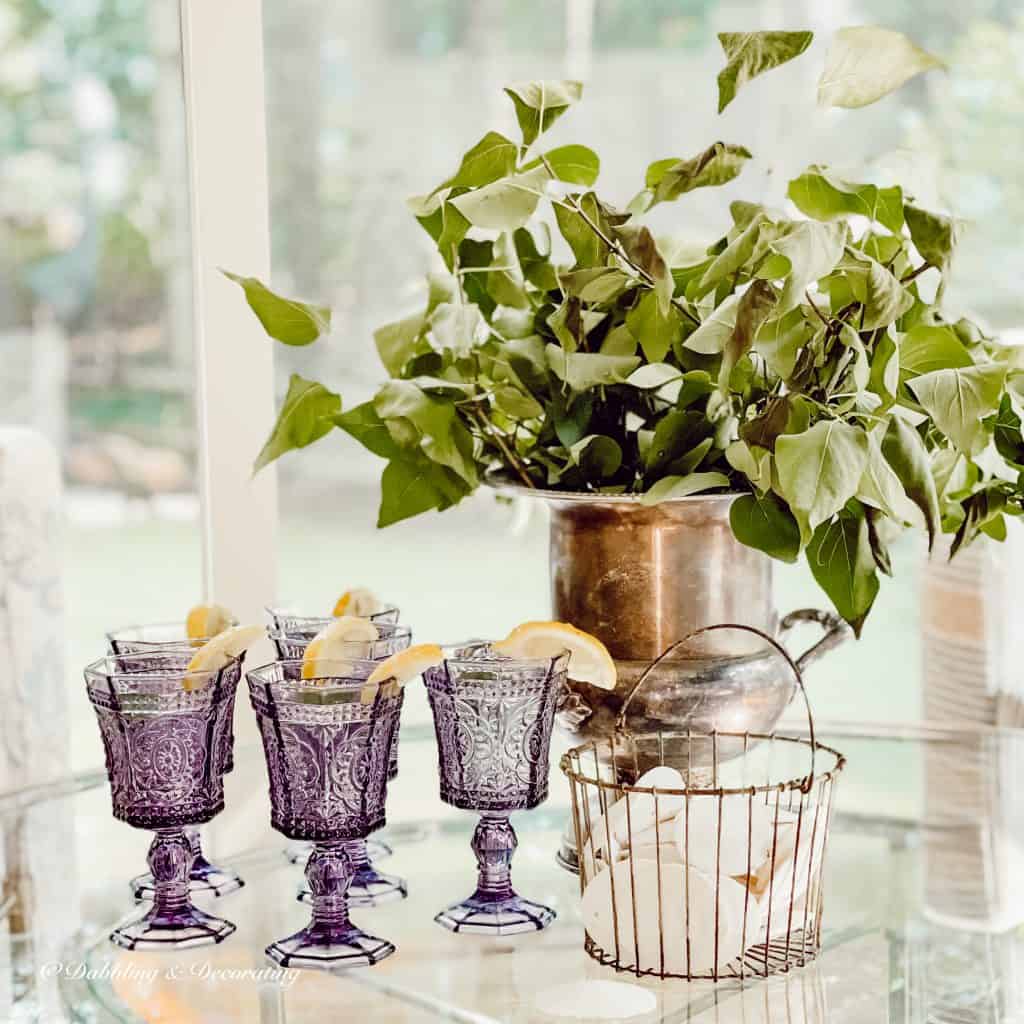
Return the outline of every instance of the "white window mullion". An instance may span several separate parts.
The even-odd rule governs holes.
[[[269,279],[270,254],[261,0],[181,0],[184,86],[186,102],[194,291],[195,354],[200,450],[200,478],[206,595],[232,609],[244,621],[263,621],[262,605],[275,598],[277,499],[273,466],[252,479],[251,466],[274,421],[273,348],[248,308],[237,285],[224,278],[219,268]]]

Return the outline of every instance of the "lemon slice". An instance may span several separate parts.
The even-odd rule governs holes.
[[[233,616],[229,610],[219,604],[199,604],[190,609],[187,615],[185,628],[188,640],[205,640],[213,637],[232,627],[235,621]]]
[[[346,652],[345,645],[352,642],[372,642],[378,638],[379,632],[376,626],[367,619],[355,616],[347,615],[335,619],[320,631],[310,642],[303,653],[302,678],[308,680],[317,678],[319,670],[316,663],[322,660],[342,660],[347,653],[350,657],[352,652]]]
[[[382,603],[368,588],[354,588],[344,592],[338,599],[332,611],[334,618],[346,615],[367,617],[381,611],[383,607]]]
[[[597,638],[566,623],[550,621],[526,622],[517,627],[503,640],[492,645],[497,652],[513,658],[535,658],[554,657],[566,649],[571,654],[567,674],[573,680],[590,684],[601,689],[612,690],[616,686],[617,674],[615,664],[604,644]]]
[[[250,626],[236,626],[218,634],[207,641],[195,652],[186,669],[186,673],[214,672],[226,665],[231,659],[240,655],[259,639],[266,635],[265,627],[260,624]],[[199,680],[186,676],[182,683],[186,690],[199,689],[206,681]]]
[[[418,644],[393,655],[378,665],[367,679],[366,686],[368,687],[388,681],[392,681],[401,687],[428,669],[441,664],[444,659],[443,651],[438,644]]]

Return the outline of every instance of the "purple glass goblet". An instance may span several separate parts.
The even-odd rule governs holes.
[[[86,690],[96,713],[102,737],[115,817],[133,826],[156,832],[147,858],[154,881],[153,903],[143,914],[118,926],[109,938],[122,948],[147,950],[190,947],[219,942],[235,930],[234,924],[193,907],[190,897],[190,874],[195,854],[184,829],[207,822],[223,809],[223,746],[228,737],[227,711],[241,674],[241,660],[235,659],[216,672],[187,672],[184,651],[164,650],[146,654],[114,655],[99,660],[85,669]]]
[[[478,885],[472,896],[441,911],[434,920],[451,931],[495,935],[509,935],[543,929],[555,918],[555,910],[519,896],[512,887],[510,866],[518,842],[508,818],[510,811],[530,809],[544,801],[548,795],[549,752],[555,712],[566,677],[568,653],[552,658],[512,659],[499,655],[485,642],[447,649],[445,661],[423,674],[435,724],[438,747],[441,800],[454,806],[481,814],[471,844],[478,863]]]
[[[368,934],[349,921],[347,892],[355,873],[354,844],[384,824],[389,749],[400,719],[401,699],[389,686],[365,687],[365,681],[378,663],[368,659],[321,663],[322,676],[312,680],[301,679],[302,662],[288,659],[247,672],[250,696],[263,741],[269,775],[272,826],[290,839],[310,841],[315,845],[306,866],[306,878],[312,897],[312,918],[308,927],[267,947],[267,956],[280,966],[332,969],[372,965],[395,951],[389,941]]]
[[[168,649],[188,652],[187,663],[196,648],[210,638],[188,639],[182,622],[164,622],[118,628],[106,634],[110,653],[117,655],[153,653]],[[186,833],[194,854],[193,865],[190,874],[190,891],[194,894],[199,893],[219,897],[238,890],[245,884],[239,873],[230,868],[212,863],[203,854],[199,829],[188,828]],[[226,742],[222,745],[223,759],[222,774],[233,770],[234,731],[233,726],[236,687],[228,697]],[[131,879],[130,886],[133,897],[138,903],[152,898],[154,888],[152,874],[145,873]]]
[[[374,905],[407,897],[408,888],[403,878],[378,871],[372,862],[380,857],[381,846],[386,857],[391,851],[387,844],[358,841],[350,849],[355,872],[348,890],[350,905]],[[341,645],[342,649],[337,652],[340,658],[380,661],[408,648],[413,637],[408,626],[376,621],[379,636],[375,641],[354,641]],[[270,636],[281,660],[301,660],[309,643],[319,631],[333,620],[327,619],[311,620],[312,624],[289,631],[271,631]],[[388,779],[396,778],[398,770],[399,732],[396,728],[389,755]],[[312,902],[312,892],[307,888],[301,888],[298,897],[299,901],[307,903]],[[296,863],[307,858],[308,851],[297,850],[290,858]]]

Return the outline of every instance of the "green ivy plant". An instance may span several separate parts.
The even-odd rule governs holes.
[[[513,481],[525,488],[635,495],[648,505],[697,493],[732,492],[731,527],[740,541],[790,563],[802,554],[837,610],[858,632],[890,567],[888,541],[903,526],[924,526],[931,544],[939,531],[954,533],[954,551],[980,533],[1002,538],[1005,516],[1022,508],[1024,368],[973,322],[945,318],[939,303],[959,229],[954,218],[918,207],[900,187],[850,182],[815,164],[787,184],[787,210],[733,201],[729,230],[696,259],[652,233],[643,218],[651,208],[735,179],[752,155],[741,145],[719,141],[693,156],[668,156],[649,165],[635,197],[621,210],[593,191],[601,164],[593,149],[577,144],[544,148],[543,134],[580,100],[580,82],[546,81],[508,87],[521,136],[489,132],[465,153],[454,174],[409,205],[440,254],[424,308],[375,332],[376,347],[389,378],[371,401],[343,410],[340,396],[294,374],[279,419],[256,467],[341,428],[385,461],[378,526],[455,504],[487,480]],[[837,33],[819,84],[819,100],[831,106],[860,107],[941,63],[898,33],[860,26]],[[809,31],[722,34],[726,64],[718,77],[721,110],[750,80],[800,55],[812,40]],[[279,297],[255,279],[234,277],[270,336],[288,345],[307,345],[330,331],[330,310]]]

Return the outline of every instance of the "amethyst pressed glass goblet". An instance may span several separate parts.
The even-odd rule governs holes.
[[[153,653],[168,649],[190,652],[185,664],[197,648],[210,638],[189,639],[181,622],[165,622],[123,627],[106,633],[110,653],[117,655]],[[243,879],[231,868],[210,863],[203,854],[199,829],[189,828],[185,832],[195,855],[190,875],[190,891],[219,897],[235,891],[244,885]],[[233,771],[233,756],[234,736],[233,725],[236,688],[233,688],[228,700],[227,713],[228,734],[223,749],[224,761],[222,773]],[[153,895],[153,877],[146,872],[131,880],[130,887],[136,902],[151,899]]]
[[[187,948],[221,941],[235,930],[234,924],[206,913],[191,905],[189,880],[194,854],[184,828],[209,821],[223,809],[223,748],[228,736],[227,710],[241,674],[241,660],[235,658],[217,672],[187,672],[182,651],[159,651],[154,653],[108,656],[85,668],[86,688],[98,720],[103,741],[114,816],[135,827],[156,832],[147,858],[154,881],[153,903],[145,913],[118,926],[110,936],[113,943],[128,949]]]
[[[350,853],[356,870],[348,891],[350,905],[373,905],[406,897],[408,889],[405,880],[398,876],[379,872],[372,862],[391,853],[390,847],[378,841],[368,840],[353,842]],[[409,648],[412,636],[410,627],[381,621],[375,621],[379,637],[374,641],[354,641],[343,644],[339,657],[380,661]],[[270,636],[281,660],[301,660],[309,643],[332,619],[307,619],[307,624],[287,631],[271,631]],[[388,780],[396,778],[398,770],[399,732],[396,728],[389,754]],[[298,847],[286,854],[294,864],[308,858],[309,848]],[[301,902],[311,902],[312,893],[304,887],[298,897]]]
[[[478,865],[478,885],[473,895],[436,915],[435,921],[452,931],[496,935],[507,935],[543,929],[556,917],[553,909],[518,896],[511,885],[510,865],[518,841],[508,818],[510,811],[530,809],[544,801],[548,795],[549,751],[555,711],[566,679],[568,653],[553,658],[509,659],[498,654],[485,642],[447,649],[445,661],[423,674],[434,719],[438,745],[441,800],[456,807],[479,812],[480,818],[471,843]]]
[[[400,720],[401,697],[388,686],[365,687],[365,681],[378,663],[368,659],[320,663],[321,676],[312,680],[301,679],[302,662],[288,659],[247,672],[250,696],[264,744],[269,777],[273,827],[290,839],[313,841],[314,847],[306,866],[306,879],[311,893],[312,919],[309,925],[290,937],[276,941],[265,950],[270,959],[281,966],[332,969],[372,965],[395,951],[392,943],[368,934],[349,921],[347,892],[356,870],[353,855],[354,844],[384,824],[389,749]]]

